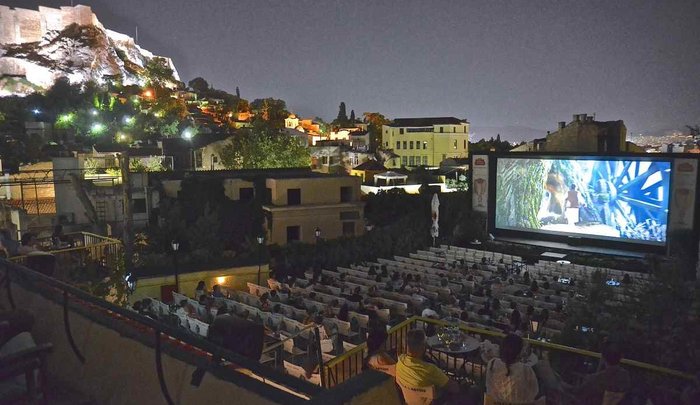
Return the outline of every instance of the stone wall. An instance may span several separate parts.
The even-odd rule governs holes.
[[[39,41],[48,32],[54,30],[61,30],[71,24],[76,23],[80,25],[101,25],[89,6],[79,5],[74,7],[62,7],[58,9],[46,7],[39,7],[39,10],[33,10],[0,6],[0,43],[26,43]]]

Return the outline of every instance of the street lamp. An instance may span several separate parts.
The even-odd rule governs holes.
[[[315,234],[316,242],[317,244],[320,239],[321,235],[321,232],[320,228],[317,227],[315,230]]]
[[[264,241],[264,235],[263,237],[262,235],[257,237],[258,247],[258,267],[257,280],[257,284],[260,285],[261,279],[260,281],[261,275],[261,260],[262,245]]]
[[[530,328],[535,338],[537,338],[540,323],[537,319],[537,318],[533,316],[533,317],[530,321]]]
[[[177,253],[179,249],[179,242],[175,240],[171,241],[171,245],[173,252],[173,257],[175,276],[175,291],[179,293],[179,275],[177,259]]]

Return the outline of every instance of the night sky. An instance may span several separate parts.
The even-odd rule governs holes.
[[[173,59],[184,82],[201,75],[215,87],[233,92],[238,85],[244,98],[276,97],[286,100],[291,110],[301,115],[333,119],[342,100],[359,115],[365,111],[378,111],[390,117],[451,116],[469,119],[473,126],[517,126],[554,130],[557,121],[570,120],[573,113],[596,113],[599,120],[623,119],[631,132],[683,128],[685,124],[700,124],[700,1],[649,0],[579,1],[553,0],[414,1],[200,0],[90,0],[79,3],[91,6],[105,27],[132,35],[138,24],[140,46]],[[70,5],[70,1],[3,0],[4,5],[23,7]]]

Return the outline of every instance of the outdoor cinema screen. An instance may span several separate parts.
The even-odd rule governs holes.
[[[497,159],[495,227],[501,229],[534,232],[566,236],[588,237],[660,245],[665,244],[668,216],[671,164],[670,160],[658,160],[627,158],[545,157],[508,158]]]

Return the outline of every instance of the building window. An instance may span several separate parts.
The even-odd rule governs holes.
[[[414,149],[414,141],[409,141],[409,149],[412,149],[410,150]]]
[[[422,158],[422,162],[424,166],[427,166],[428,164],[428,156],[423,156]]]
[[[248,201],[253,200],[254,196],[254,188],[250,187],[243,187],[239,189],[239,199],[244,201]]]
[[[401,142],[400,141],[396,141],[396,149],[398,150],[402,149],[400,147]]]
[[[456,127],[453,127],[453,133],[456,133]]]
[[[329,160],[328,156],[322,156],[321,161],[322,161],[322,165],[328,165],[329,161]]]
[[[443,133],[444,129],[443,127],[440,127],[440,131],[438,132]]]
[[[467,125],[463,126],[464,133],[467,133],[467,126],[465,126]]]
[[[424,141],[423,144],[423,149],[426,150],[427,150],[427,145],[428,145],[427,141]]]
[[[301,189],[295,188],[297,189],[288,189],[287,192],[287,205],[300,205],[301,203]]]
[[[464,140],[464,148],[466,151],[467,147],[467,140]]]
[[[197,168],[202,168],[203,166],[203,154],[201,149],[194,151],[194,167]]]
[[[343,202],[351,202],[353,199],[353,188],[349,186],[345,186],[340,188],[340,201]]]
[[[399,134],[404,134],[404,128],[400,128],[399,130]]]
[[[300,240],[300,226],[287,226],[287,243],[298,241]]]
[[[354,236],[355,234],[355,223],[353,222],[343,222],[342,228],[343,236]]]
[[[454,140],[454,146],[453,144],[455,150],[456,148],[457,150],[458,145],[457,147],[457,140]]]
[[[408,162],[407,161],[407,156],[402,156],[401,158],[402,166],[406,166]]]
[[[385,141],[385,147],[388,148],[389,144],[388,140],[386,143]]]
[[[266,188],[265,193],[265,199],[264,203],[266,204],[270,204],[272,201],[272,189],[270,188]]]
[[[407,149],[407,141],[403,141],[403,149]]]
[[[415,164],[415,160],[414,156],[410,156],[409,159],[409,166],[414,166]]]
[[[146,199],[144,198],[136,198],[134,199],[133,200],[133,213],[138,214],[146,213],[147,212],[146,203]]]

